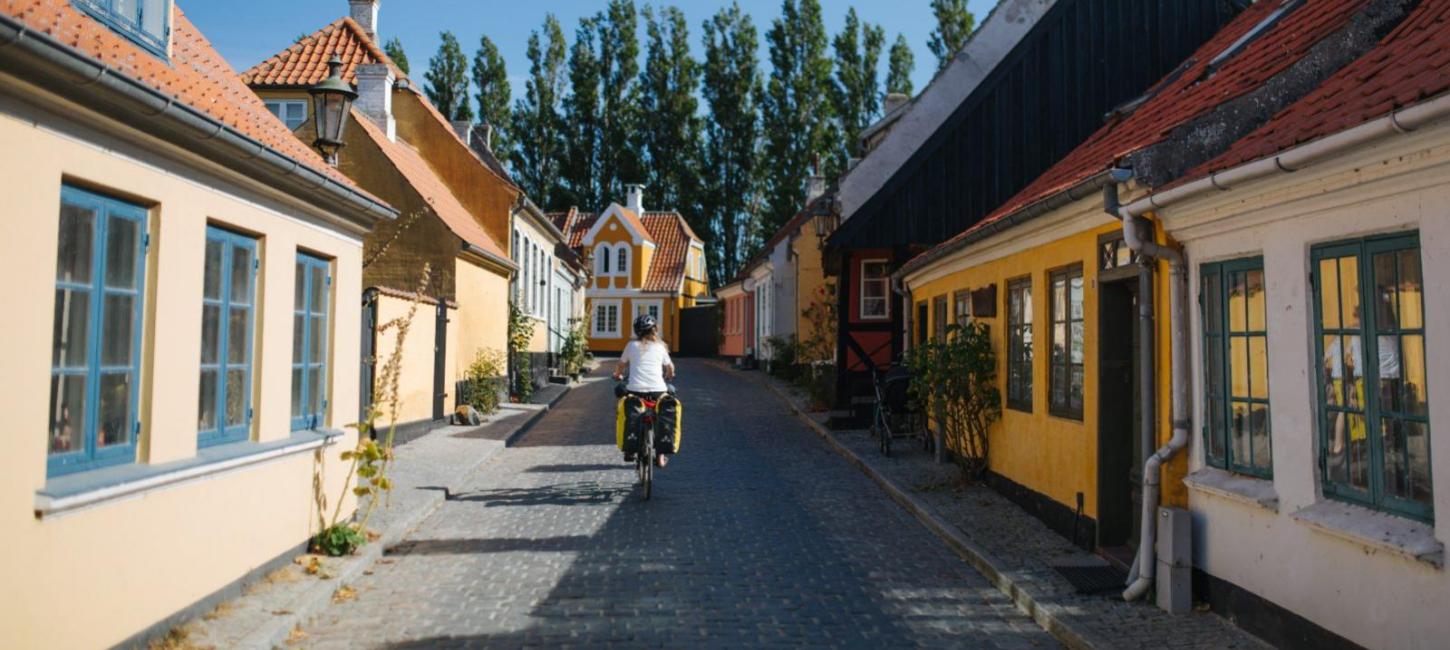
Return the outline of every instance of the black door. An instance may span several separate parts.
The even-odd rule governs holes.
[[[718,352],[718,343],[717,339],[718,323],[716,313],[717,306],[709,305],[681,309],[679,327],[679,356],[689,356],[704,357],[715,356]]]
[[[1131,336],[1099,336],[1099,409],[1098,546],[1109,555],[1130,561],[1138,540],[1142,485],[1141,468],[1144,457],[1139,432],[1141,405],[1137,367],[1140,330],[1137,315],[1137,277],[1131,276],[1122,280],[1100,283],[1100,332],[1123,332]]]
[[[445,418],[445,400],[447,395],[445,385],[445,370],[447,347],[447,330],[448,318],[446,302],[440,300],[435,314],[435,342],[433,420],[439,420]]]

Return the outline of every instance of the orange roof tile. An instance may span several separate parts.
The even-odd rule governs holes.
[[[248,86],[303,88],[310,87],[326,79],[329,73],[328,62],[335,53],[343,62],[342,79],[355,86],[357,66],[382,63],[388,64],[399,80],[407,77],[366,34],[359,24],[348,17],[343,17],[300,39],[286,49],[253,66],[242,74],[242,79]]]
[[[172,48],[169,62],[151,54],[74,7],[68,0],[5,0],[0,6],[0,10],[22,22],[30,29],[46,34],[110,67],[190,106],[345,186],[358,189],[354,183],[325,162],[318,153],[298,140],[284,124],[268,111],[262,101],[241,82],[234,71],[178,7],[174,7],[171,35]],[[382,201],[363,192],[368,198],[385,205]]]
[[[646,213],[642,223],[656,244],[650,267],[641,290],[649,292],[674,292],[680,290],[685,276],[686,262],[691,239],[690,229],[682,216],[677,213]]]
[[[461,239],[482,249],[504,261],[508,260],[509,256],[498,243],[494,241],[416,151],[404,143],[389,140],[386,134],[358,111],[353,110],[354,120],[387,157],[393,165],[428,204],[444,223]]]

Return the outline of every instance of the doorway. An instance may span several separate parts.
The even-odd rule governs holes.
[[[1144,452],[1139,426],[1142,410],[1138,365],[1141,330],[1137,315],[1139,294],[1138,275],[1134,273],[1118,279],[1100,279],[1099,296],[1099,332],[1124,332],[1130,336],[1099,336],[1098,511],[1098,549],[1110,559],[1124,564],[1131,563],[1139,541]]]
[[[439,299],[435,315],[435,334],[433,398],[432,419],[439,420],[444,419],[447,393],[446,388],[447,326],[449,322],[446,301]]]

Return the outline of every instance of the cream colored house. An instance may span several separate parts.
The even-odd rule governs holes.
[[[579,256],[568,247],[566,237],[545,213],[525,197],[514,211],[512,243],[513,258],[519,269],[513,287],[513,296],[516,303],[533,324],[533,335],[528,348],[532,381],[540,386],[558,372],[558,357],[570,332],[579,324],[584,307],[587,269],[582,266]]]
[[[91,648],[136,643],[168,629],[172,621],[292,558],[317,530],[312,483],[317,475],[330,495],[346,494],[339,452],[354,447],[356,434],[343,428],[357,415],[363,239],[375,225],[395,218],[395,210],[333,169],[268,113],[178,8],[164,0],[127,3],[15,0],[0,9],[0,150],[7,217],[0,221],[0,266],[17,306],[6,318],[5,390],[0,392],[9,449],[0,479],[0,525],[6,549],[0,562],[0,648]]]

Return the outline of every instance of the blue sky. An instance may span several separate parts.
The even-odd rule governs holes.
[[[382,0],[380,23],[382,38],[401,37],[416,77],[438,47],[440,30],[451,29],[461,41],[470,60],[483,33],[493,39],[506,59],[515,98],[521,97],[527,69],[526,44],[530,32],[538,28],[548,11],[558,16],[570,41],[579,18],[599,12],[608,0]],[[347,13],[347,0],[251,0],[239,9],[239,3],[216,0],[181,0],[180,5],[235,69],[242,71],[292,43],[298,35],[309,33]],[[914,84],[918,91],[930,80],[936,61],[927,48],[927,38],[935,23],[927,0],[864,0],[857,2],[822,0],[827,29],[832,35],[841,27],[848,7],[855,6],[862,19],[885,27],[888,47],[901,32],[911,45],[916,57]],[[723,0],[681,0],[653,4],[675,4],[685,12],[695,44],[695,56],[703,56],[699,42],[701,22],[727,3]],[[738,0],[743,9],[752,16],[761,34],[763,67],[767,64],[763,34],[780,11],[780,0]],[[980,24],[996,0],[969,0],[969,6]],[[881,78],[884,82],[886,59],[883,53]],[[651,2],[635,0],[640,7]]]

